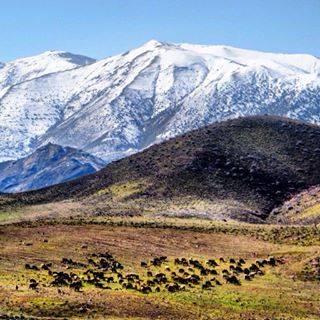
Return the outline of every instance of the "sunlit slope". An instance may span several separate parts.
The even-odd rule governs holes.
[[[151,208],[162,213],[177,213],[186,215],[199,214],[214,216],[219,219],[227,217],[249,221],[263,221],[272,209],[280,205],[294,194],[320,182],[320,160],[318,156],[320,149],[320,127],[281,118],[267,117],[252,117],[223,122],[200,129],[151,147],[142,152],[111,164],[99,172],[71,182],[32,192],[1,198],[2,207],[48,203],[71,199],[85,205],[90,204],[90,209],[107,205],[120,208],[124,203],[127,209],[136,206],[140,209]]]

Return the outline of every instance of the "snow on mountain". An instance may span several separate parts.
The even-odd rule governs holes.
[[[105,163],[100,159],[80,150],[68,147],[64,147],[52,144],[48,144],[38,149],[30,155],[16,161],[8,161],[0,164],[0,192],[11,193],[37,189],[71,180],[84,175],[96,172],[104,167]]]
[[[185,44],[169,44],[152,40],[140,47],[120,55],[111,57],[67,71],[50,74],[17,84],[7,89],[0,99],[0,160],[16,159],[31,152],[36,148],[49,142],[76,147],[94,154],[109,162],[142,149],[149,145],[216,121],[242,116],[260,114],[272,114],[286,116],[320,124],[320,60],[310,55],[296,54],[278,54],[253,51],[224,46],[209,46]]]
[[[48,51],[39,55],[16,60],[3,64],[0,61],[0,90],[6,87],[48,74],[57,72],[64,71],[89,64],[95,61],[94,59],[61,51]]]

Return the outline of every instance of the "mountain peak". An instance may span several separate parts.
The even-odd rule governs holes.
[[[61,53],[69,53],[65,51],[52,49],[53,50],[47,50],[42,53],[42,54],[46,55],[50,55],[54,54],[52,55],[57,55]]]
[[[37,151],[41,150],[52,149],[60,149],[64,148],[60,145],[54,143],[48,142],[48,143],[38,148]]]
[[[41,65],[55,64],[59,63],[60,65],[64,63],[66,65],[71,64],[74,66],[83,66],[95,62],[96,60],[92,58],[86,56],[75,54],[69,52],[58,50],[49,50],[33,56],[29,56],[17,59],[9,62],[4,65],[11,66],[17,66],[30,65],[34,64]]]
[[[38,55],[22,58],[8,62],[1,67],[0,63],[0,90],[6,87],[9,87],[16,84],[52,73],[60,72],[91,64],[97,60],[88,57],[67,52],[54,50],[50,50],[42,53]]]
[[[55,143],[49,142],[39,147],[36,151],[34,151],[38,153],[43,151],[46,152],[58,153],[62,152],[71,153],[79,153],[83,152],[82,150],[78,149],[68,146],[63,146]]]
[[[161,42],[157,40],[153,39],[152,39],[148,41],[141,46],[144,47],[152,49],[165,45],[169,45],[169,44],[165,42]]]
[[[104,167],[105,163],[100,159],[90,154],[74,148],[61,146],[53,143],[49,143],[34,151],[33,153],[24,158],[15,161],[11,161],[0,163],[0,192],[12,193],[42,188],[51,185],[71,180],[89,173],[93,173]]]
[[[63,59],[65,59],[80,66],[86,65],[92,63],[96,61],[94,58],[92,58],[85,56],[65,51],[57,50],[48,50],[37,56],[34,57],[43,57],[41,56],[50,57],[57,57]]]

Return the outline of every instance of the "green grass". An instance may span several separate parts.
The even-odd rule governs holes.
[[[320,246],[309,246],[303,237],[299,237],[299,241],[292,241],[291,237],[296,239],[299,227],[279,228],[277,242],[274,237],[270,237],[276,227],[215,223],[193,219],[164,219],[153,221],[144,217],[130,218],[113,218],[88,221],[75,219],[62,221],[17,224],[0,227],[0,309],[3,314],[22,314],[43,319],[47,317],[51,319],[64,317],[72,319],[86,318],[101,319],[225,319],[299,319],[316,319],[316,313],[320,304],[320,284],[315,281],[304,280],[299,277],[306,263],[316,256]],[[265,266],[265,275],[256,277],[253,281],[241,281],[241,286],[226,284],[221,277],[221,269],[228,265],[217,266],[223,286],[216,286],[211,290],[202,290],[198,287],[175,293],[163,291],[146,295],[135,291],[122,289],[118,284],[110,285],[114,290],[101,290],[87,283],[82,292],[78,293],[66,287],[61,287],[62,293],[58,293],[58,288],[48,285],[52,278],[44,271],[38,272],[24,269],[24,263],[33,263],[39,265],[44,262],[53,262],[53,269],[82,274],[82,269],[65,269],[60,263],[61,257],[71,257],[76,261],[85,262],[89,253],[110,251],[125,267],[124,273],[137,272],[146,280],[146,270],[140,267],[140,261],[146,261],[155,256],[166,255],[171,259],[159,269],[163,272],[166,264],[170,269],[176,268],[173,263],[173,258],[182,256],[196,258],[204,261],[209,258],[230,257],[243,257],[249,262],[271,255],[284,259],[285,263],[273,268]],[[28,289],[28,283],[32,277],[40,282],[40,291],[36,292]],[[79,310],[89,302],[90,309],[83,315]],[[300,232],[308,238],[306,230],[303,226]],[[44,238],[49,239],[47,243],[42,242]],[[14,290],[17,283],[20,290]],[[88,248],[82,249],[84,243]],[[27,241],[33,245],[27,246]]]
[[[0,223],[9,223],[14,221],[18,221],[19,219],[23,217],[23,211],[19,210],[12,210],[14,211],[8,210],[10,211],[0,211]]]
[[[122,200],[130,196],[132,196],[140,192],[144,191],[148,188],[148,184],[147,180],[143,179],[139,179],[132,181],[128,181],[121,183],[117,183],[113,184],[106,188],[102,189],[97,192],[97,195],[103,195],[105,194],[110,196],[114,200]]]
[[[312,218],[320,216],[320,204],[316,204],[312,206],[308,208],[307,208],[297,215],[295,216],[297,217],[292,217],[293,222],[294,221],[297,221],[302,220],[306,218]]]

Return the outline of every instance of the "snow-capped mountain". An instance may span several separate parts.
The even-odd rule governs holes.
[[[15,161],[9,161],[0,163],[0,192],[18,192],[37,189],[67,181],[74,179],[78,177],[98,171],[105,166],[104,161],[85,152],[72,148],[51,144],[47,144],[26,157]]]
[[[314,56],[303,54],[278,54],[253,51],[224,46],[209,46],[185,44],[172,44],[150,41],[137,49],[69,70],[52,73],[4,88],[0,97],[0,160],[16,159],[31,152],[36,148],[49,142],[75,147],[94,154],[108,161],[119,158],[142,149],[149,145],[216,121],[241,116],[260,114],[272,114],[286,116],[320,124],[320,60]]]
[[[20,59],[4,64],[0,62],[0,90],[7,87],[29,80],[40,77],[44,75],[61,71],[64,71],[95,62],[95,59],[79,55],[77,55],[61,51],[48,51],[39,55]]]

